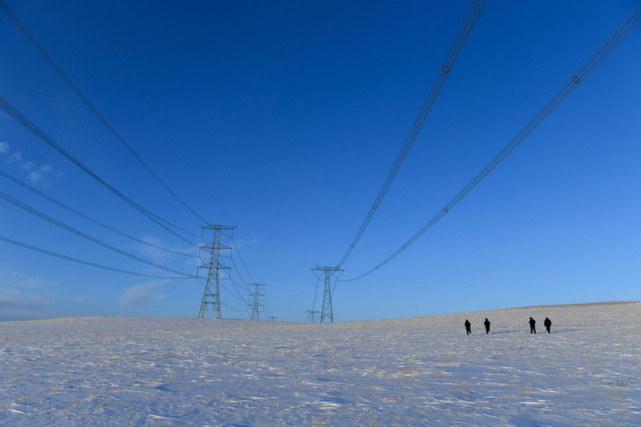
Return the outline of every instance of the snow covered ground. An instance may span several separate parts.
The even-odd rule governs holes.
[[[0,425],[167,425],[184,424],[207,425],[519,425],[641,425],[641,303],[606,303],[585,305],[536,307],[367,322],[354,322],[331,325],[225,320],[138,318],[76,318],[23,322],[0,322]],[[482,321],[487,316],[492,322],[492,335],[482,333]],[[527,322],[531,315],[537,320],[537,335],[530,335]],[[553,320],[551,336],[544,333],[543,320],[547,316]],[[469,317],[473,334],[466,337],[463,323]]]

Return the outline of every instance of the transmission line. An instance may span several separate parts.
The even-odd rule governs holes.
[[[114,128],[89,100],[67,75],[22,23],[6,4],[4,0],[0,0],[0,6],[7,14],[14,23],[22,32],[43,57],[78,96],[83,102],[116,138],[134,157],[171,195],[193,214],[206,224],[210,223],[200,215],[192,208],[173,190],[166,184],[136,152],[130,145]]]
[[[232,242],[241,262],[242,265],[248,276],[252,282],[255,282],[245,263],[239,250],[238,244],[235,242],[233,230],[232,231],[231,236]]]
[[[4,171],[0,170],[0,176],[1,176],[51,202],[87,220],[97,225],[120,235],[129,239],[162,251],[182,256],[193,257],[193,255],[163,247],[143,240],[114,228],[100,221],[95,219],[88,215],[68,206],[62,202],[50,196],[9,174]]]
[[[338,264],[339,267],[344,264],[359,241],[374,216],[406,157],[426,118],[433,106],[469,35],[485,3],[485,0],[474,0],[461,26],[436,79],[433,84],[412,127],[401,148],[392,166],[369,211],[350,245]]]
[[[230,258],[232,265],[234,268],[235,269],[231,271],[236,271],[240,280],[247,290],[249,290],[249,287],[243,276],[241,274],[236,263],[235,262],[232,255],[231,257],[230,257]]]
[[[72,257],[38,247],[0,235],[0,240],[12,245],[38,252],[69,261],[85,265],[116,272],[133,275],[153,278],[172,279],[187,279],[192,278],[183,276],[177,277],[165,276],[142,273],[126,270],[116,268],[95,263]]]
[[[138,261],[175,274],[179,274],[190,278],[197,277],[195,276],[180,272],[163,266],[144,259],[136,255],[118,248],[94,237],[82,232],[47,215],[9,196],[4,193],[0,192],[0,198],[18,207],[55,225],[67,231],[101,246],[120,254],[131,258]]]
[[[235,288],[237,295],[235,295],[221,283],[220,285],[222,289],[226,291],[230,296],[235,298],[242,302],[245,306],[248,302],[244,299],[243,299],[240,293],[237,288]],[[228,305],[221,301],[221,305],[222,305],[229,309],[238,312],[245,313],[249,312],[248,311],[247,307],[244,311],[236,309]],[[204,281],[200,280],[199,280],[204,287],[206,285]]]
[[[563,101],[608,55],[635,27],[641,20],[641,4],[617,29],[606,41],[562,87],[508,143],[497,153],[493,159],[482,168],[480,172],[441,209],[420,229],[408,240],[404,244],[382,261],[372,268],[364,273],[355,277],[340,281],[351,282],[363,278],[374,272],[389,262],[405,250],[434,225],[454,207],[468,194],[514,150]]]
[[[313,273],[317,279],[314,295],[313,303],[312,306],[312,310],[315,310],[315,305],[317,297],[318,290],[318,286],[321,279],[320,275],[316,275],[312,270]]]
[[[230,275],[229,279],[237,294],[239,299],[245,303],[247,303],[247,302],[242,296],[239,289],[237,288],[240,286]],[[249,286],[245,289],[249,290]]]
[[[222,305],[227,308],[235,312],[242,313],[243,313],[247,314],[248,310],[240,310],[232,307],[228,305],[223,302],[221,302]]]
[[[253,277],[248,269],[240,252],[237,244],[234,239],[234,229],[231,232],[231,239],[234,246],[235,251],[238,255],[240,262],[252,283],[256,283]],[[248,291],[251,291],[248,283],[244,279],[239,269],[234,261],[232,256],[232,263],[236,270],[240,279],[245,286]],[[264,299],[265,303],[264,310],[268,317],[272,317],[272,315],[265,292]]]
[[[266,291],[265,292],[264,298],[265,304],[265,311],[267,315],[269,318],[273,318],[274,317],[272,312],[267,298]]]
[[[167,231],[189,244],[195,246],[197,245],[190,241],[169,228],[163,223],[170,224],[177,229],[178,227],[163,219],[158,215],[153,213],[123,194],[114,187],[101,178],[85,165],[34,124],[7,101],[7,100],[0,96],[0,107],[10,115],[17,121],[81,169],[128,204]]]

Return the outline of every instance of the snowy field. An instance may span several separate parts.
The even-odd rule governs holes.
[[[381,321],[318,325],[281,322],[143,318],[76,318],[23,322],[0,322],[0,425],[341,425],[520,425],[641,425],[641,303],[608,303],[568,306],[534,307]],[[492,322],[492,334],[485,336],[481,322],[487,316]],[[537,335],[530,335],[527,322],[531,315],[537,320]],[[544,333],[543,320],[547,316],[553,320],[551,336]],[[466,337],[463,323],[469,317],[473,334]]]

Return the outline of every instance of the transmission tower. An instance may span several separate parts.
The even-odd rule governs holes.
[[[231,251],[232,247],[221,244],[221,235],[222,231],[233,230],[236,226],[226,226],[218,224],[216,225],[207,225],[201,226],[201,234],[204,240],[206,230],[211,230],[213,234],[211,245],[204,245],[199,248],[209,254],[209,263],[198,267],[203,268],[208,270],[207,279],[205,285],[198,316],[198,318],[204,319],[209,305],[211,307],[215,318],[222,319],[221,306],[220,289],[221,271],[232,269],[220,263],[221,251]],[[221,278],[223,279],[228,278],[228,276]]]
[[[265,295],[260,293],[260,287],[266,285],[259,283],[252,283],[248,285],[255,287],[254,293],[249,295],[253,298],[252,311],[251,320],[259,320],[259,307],[265,305],[260,303],[260,297]]]
[[[320,323],[334,323],[332,303],[331,282],[331,277],[337,273],[343,271],[339,266],[333,267],[323,267],[317,266],[311,270],[314,272],[316,271],[324,273],[324,292],[321,313]]]
[[[317,310],[307,310],[306,312],[311,323],[315,323],[315,315],[321,312]]]

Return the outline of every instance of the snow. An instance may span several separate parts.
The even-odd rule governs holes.
[[[149,318],[74,318],[21,322],[0,322],[0,425],[165,425],[186,424],[209,425],[570,425],[641,425],[641,370],[640,347],[641,303],[627,302],[561,306],[534,307],[400,319],[327,325],[237,320],[212,320]],[[537,335],[529,334],[528,317],[537,319]],[[551,335],[546,334],[542,322],[547,315],[553,322]],[[492,335],[482,333],[484,317],[492,321]],[[472,322],[472,336],[466,336],[463,324],[466,318]]]

